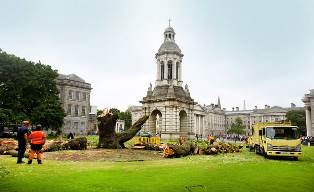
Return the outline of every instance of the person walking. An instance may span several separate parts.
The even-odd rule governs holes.
[[[27,136],[29,132],[29,121],[23,121],[23,126],[19,127],[18,128],[17,134],[18,146],[18,151],[17,164],[25,163],[26,162],[22,161],[23,158],[26,150],[27,140]]]
[[[35,131],[34,131],[30,134],[28,138],[30,143],[31,143],[31,148],[29,156],[28,164],[31,164],[33,159],[35,155],[36,153],[37,155],[37,160],[38,164],[42,164],[43,152],[43,145],[45,144],[46,140],[46,136],[44,132],[42,131],[42,127],[39,123],[36,127]]]

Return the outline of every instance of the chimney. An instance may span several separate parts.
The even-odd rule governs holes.
[[[232,107],[232,111],[234,111],[234,107]]]
[[[258,109],[256,105],[255,108],[256,111]]]
[[[291,103],[291,108],[296,108],[296,105],[293,103]]]
[[[236,107],[236,111],[239,111],[239,107]]]
[[[269,108],[268,107],[268,105],[265,105],[265,109]]]

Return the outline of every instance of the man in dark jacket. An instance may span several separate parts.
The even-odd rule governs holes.
[[[23,126],[18,128],[17,136],[18,144],[18,155],[17,162],[18,164],[22,163],[26,163],[22,161],[23,158],[26,150],[27,140],[27,135],[29,132],[28,127],[29,129],[29,121],[23,121]]]

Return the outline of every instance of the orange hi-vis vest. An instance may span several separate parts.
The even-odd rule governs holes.
[[[29,139],[31,139],[31,144],[44,144],[44,141],[45,135],[43,131],[34,131],[29,135]]]

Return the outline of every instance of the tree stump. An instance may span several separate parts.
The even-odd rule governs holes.
[[[125,148],[124,143],[129,140],[133,138],[136,134],[142,127],[142,126],[146,121],[149,117],[150,116],[144,116],[142,117],[137,121],[127,130],[121,133],[116,133],[115,131],[115,127],[118,116],[114,114],[108,113],[101,116],[97,118],[100,122],[98,129],[99,129],[99,137],[98,148],[106,148],[110,149]]]

